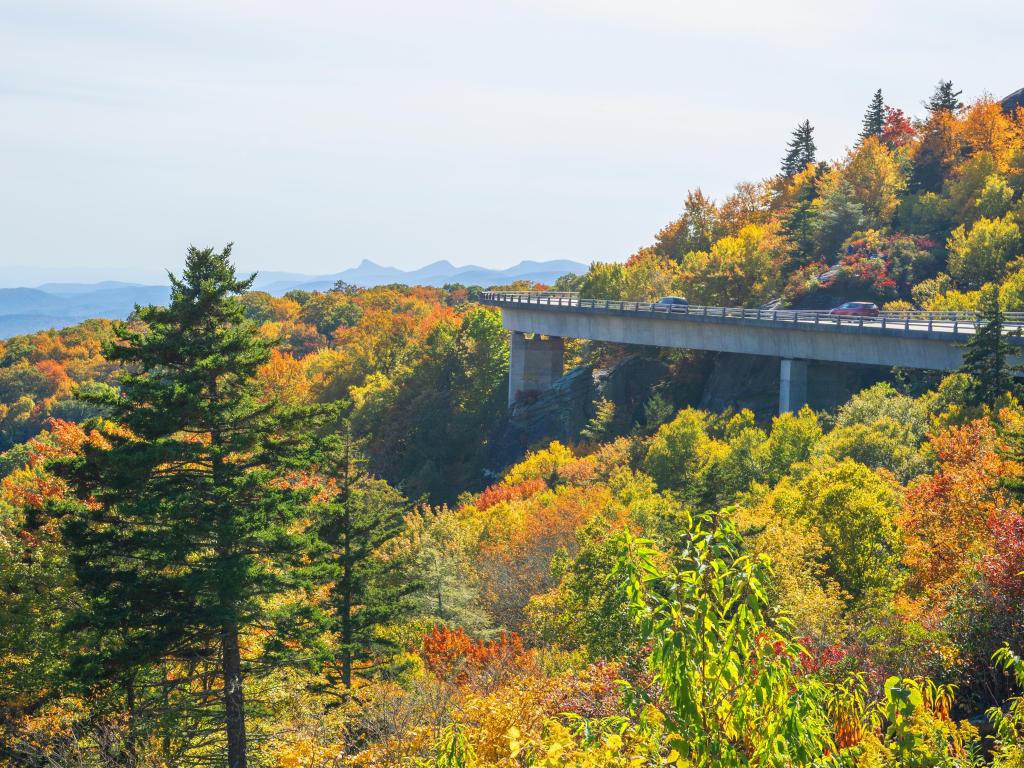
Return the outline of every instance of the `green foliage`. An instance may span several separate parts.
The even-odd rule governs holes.
[[[702,304],[717,306],[732,306],[744,303],[759,304],[778,297],[782,288],[780,267],[786,255],[787,246],[774,229],[752,224],[744,227],[735,235],[723,237],[712,245],[709,251],[692,251],[680,258],[679,269],[691,299]]]
[[[881,137],[885,122],[885,105],[882,90],[878,89],[873,96],[864,116],[862,124],[862,129],[859,135],[862,140],[872,137]]]
[[[709,472],[723,453],[724,446],[709,436],[704,413],[690,408],[680,411],[672,421],[662,425],[651,440],[642,464],[643,470],[652,477],[660,488],[675,490],[683,494],[686,498],[701,499],[705,493]]]
[[[479,634],[490,628],[490,619],[480,606],[480,597],[471,554],[472,536],[460,522],[455,512],[446,506],[436,509],[426,507],[417,514],[409,516],[415,570],[421,587],[412,596],[416,604],[415,612],[437,624],[462,627]]]
[[[824,259],[831,260],[837,256],[843,243],[854,233],[865,228],[867,221],[862,203],[858,200],[853,187],[848,181],[842,180],[830,189],[823,192],[816,202],[817,210],[814,225],[814,236],[819,252]]]
[[[810,164],[814,163],[816,159],[816,147],[813,137],[813,128],[808,120],[805,120],[794,129],[792,137],[787,146],[787,151],[782,160],[781,172],[783,177],[790,178],[802,171]]]
[[[848,459],[808,468],[797,478],[785,478],[765,497],[763,503],[779,514],[797,518],[817,530],[828,551],[826,561],[829,575],[856,600],[875,590],[890,594],[901,584],[900,561],[901,537],[895,521],[900,502],[894,483],[863,465]]]
[[[83,600],[64,628],[75,638],[70,667],[73,678],[88,689],[114,684],[123,690],[129,709],[142,673],[169,658],[218,659],[222,709],[206,717],[223,728],[231,762],[245,761],[246,741],[241,633],[277,620],[270,601],[303,585],[303,556],[312,546],[309,537],[295,524],[304,509],[305,495],[283,482],[303,444],[296,430],[307,417],[260,400],[256,372],[270,358],[270,347],[234,297],[246,290],[252,281],[236,279],[228,247],[221,253],[190,248],[182,278],[172,277],[171,301],[168,307],[147,307],[137,311],[142,330],[122,326],[117,332],[119,343],[106,350],[109,357],[125,366],[119,394],[93,393],[119,426],[105,430],[109,448],[87,443],[82,456],[53,464],[87,505],[63,504],[54,509],[64,515],[64,535]]]
[[[835,748],[824,702],[824,690],[813,680],[793,673],[805,651],[793,638],[788,622],[771,619],[764,582],[769,573],[765,562],[739,555],[736,531],[727,518],[699,517],[683,530],[678,557],[669,563],[649,542],[622,535],[620,558],[613,576],[620,582],[639,641],[650,644],[649,669],[662,695],[650,696],[644,688],[630,688],[631,695],[657,708],[664,717],[671,747],[688,765],[721,767],[809,765]]]
[[[362,314],[361,309],[351,301],[350,297],[340,291],[314,292],[302,305],[298,316],[301,321],[314,326],[318,332],[329,337],[338,327],[350,327],[357,324]]]
[[[412,608],[409,597],[419,586],[405,558],[396,554],[388,558],[385,547],[403,532],[407,503],[403,496],[383,481],[368,476],[361,466],[361,459],[354,450],[350,434],[323,438],[313,462],[328,483],[313,507],[314,527],[321,549],[317,558],[320,568],[319,581],[331,584],[323,606],[326,630],[338,640],[328,648],[323,668],[327,684],[334,693],[347,694],[352,687],[354,670],[362,677],[370,677],[379,670],[375,664],[391,646],[378,630],[408,615]]]
[[[613,402],[601,397],[596,404],[596,413],[588,422],[581,432],[581,437],[589,441],[598,442],[609,439],[614,436],[616,410]]]
[[[817,447],[817,453],[839,460],[847,458],[874,469],[885,469],[893,473],[903,483],[922,473],[926,466],[926,459],[918,449],[917,440],[906,424],[889,417],[881,417],[868,424],[856,424],[844,427],[837,427],[826,436]]]
[[[1020,229],[1009,215],[1001,219],[979,219],[969,230],[962,224],[952,232],[947,245],[949,256],[949,273],[960,286],[970,288],[980,288],[984,283],[1001,279],[1009,262],[1020,255]]]
[[[1019,312],[1024,311],[1024,269],[1019,269],[1008,276],[999,289],[999,303],[1002,310],[1009,312]]]
[[[1018,696],[1011,699],[1005,710],[998,707],[990,707],[987,714],[995,729],[995,742],[992,752],[992,768],[1020,768],[1024,763],[1024,696]],[[994,662],[1013,678],[1018,689],[1024,689],[1024,661],[1008,647],[1003,647],[994,654]]]
[[[500,315],[479,306],[469,311],[458,326],[448,322],[440,323],[428,335],[423,344],[423,357],[414,368],[371,374],[361,386],[350,389],[356,406],[351,415],[355,434],[366,437],[365,452],[375,475],[400,480],[404,491],[413,499],[426,495],[433,502],[453,501],[459,491],[479,485],[489,430],[505,408],[508,362],[507,334],[502,327]]]
[[[993,285],[987,285],[981,290],[980,307],[980,317],[974,333],[965,346],[961,371],[971,376],[971,385],[967,395],[966,405],[983,405],[994,406],[998,398],[1015,390],[1016,386],[1007,358],[1014,350],[1003,336],[1003,316],[999,300],[999,290]]]
[[[934,92],[925,105],[928,110],[933,113],[941,111],[956,112],[962,109],[965,105],[958,99],[962,92],[961,90],[954,90],[953,82],[940,80],[937,85]]]

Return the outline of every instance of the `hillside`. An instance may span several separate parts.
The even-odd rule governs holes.
[[[507,408],[509,344],[498,310],[478,304],[466,275],[442,261],[417,276],[443,285],[394,285],[394,272],[365,261],[360,274],[386,284],[360,288],[352,272],[315,280],[279,273],[253,285],[234,269],[231,250],[189,248],[183,280],[164,304],[141,308],[126,324],[102,320],[0,340],[0,627],[0,765],[173,766],[223,764],[228,754],[274,768],[353,766],[399,768],[711,767],[1019,768],[1024,749],[1024,404],[1002,347],[1001,312],[1024,309],[1024,113],[989,99],[963,106],[952,83],[941,81],[921,117],[911,118],[876,94],[843,158],[819,158],[809,121],[794,130],[778,174],[715,201],[694,189],[681,212],[635,255],[551,279],[553,287],[616,300],[682,295],[700,304],[826,306],[848,299],[873,300],[886,309],[975,310],[980,324],[958,373],[850,370],[828,403],[778,416],[762,405],[775,360],[567,341],[565,376]],[[526,263],[501,279],[529,288],[540,266]],[[68,303],[94,301],[88,288],[52,285]],[[15,291],[11,307],[50,306],[38,292]]]

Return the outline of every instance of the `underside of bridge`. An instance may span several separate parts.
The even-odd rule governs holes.
[[[778,413],[798,411],[806,403],[815,407],[836,407],[850,395],[847,371],[851,366],[833,363],[793,358],[774,358],[778,361]],[[533,396],[548,389],[563,375],[564,355],[564,342],[562,338],[512,331],[510,338],[510,359],[508,401],[510,406],[522,398]],[[758,370],[751,388],[774,385],[775,373]],[[745,355],[734,355],[730,357],[750,357]],[[736,402],[726,404],[736,407]]]

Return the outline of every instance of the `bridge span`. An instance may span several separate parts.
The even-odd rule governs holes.
[[[574,338],[617,343],[770,356],[780,358],[780,412],[797,410],[806,402],[808,361],[950,371],[960,368],[964,344],[975,332],[976,312],[883,312],[878,318],[842,317],[819,311],[670,305],[640,302],[580,298],[578,294],[566,292],[484,292],[481,303],[502,308],[503,326],[511,332],[509,396],[510,405],[520,392],[546,390],[563,372],[563,338]],[[1004,333],[1008,341],[1020,350],[1009,362],[1024,365],[1024,313],[1005,313]]]

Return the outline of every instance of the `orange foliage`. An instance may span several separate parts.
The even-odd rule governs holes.
[[[45,470],[45,463],[53,459],[72,456],[78,453],[86,442],[102,447],[109,444],[96,430],[85,432],[79,424],[53,419],[49,423],[49,430],[28,442],[29,458],[26,466],[9,474],[0,481],[0,497],[19,508],[28,509],[40,509],[47,501],[62,496],[66,489],[64,483]]]
[[[483,586],[483,595],[498,623],[517,628],[522,620],[522,611],[530,596],[554,587],[550,565],[553,556],[561,549],[572,551],[576,544],[576,531],[595,514],[602,512],[613,521],[623,516],[610,491],[604,484],[585,487],[560,486],[553,491],[544,491],[529,498],[498,503],[489,509],[490,516],[485,523],[477,555],[478,566]]]
[[[423,638],[423,660],[428,669],[443,680],[463,685],[492,685],[514,672],[519,672],[531,665],[532,653],[526,650],[519,635],[515,633],[502,632],[496,641],[475,641],[461,627],[451,630],[443,626],[436,626]]]
[[[910,590],[919,594],[930,594],[943,591],[956,580],[972,555],[986,546],[984,533],[988,519],[994,513],[1005,508],[1008,503],[1000,487],[1000,478],[1014,473],[1012,466],[999,454],[995,429],[987,420],[978,420],[964,425],[951,427],[931,438],[930,445],[937,455],[939,466],[935,474],[918,478],[907,489],[898,523],[903,530],[905,546],[904,561],[911,570]]]
[[[991,154],[996,161],[999,170],[1005,170],[1015,147],[1019,145],[1021,138],[1020,128],[1010,117],[1005,114],[998,102],[988,99],[979,101],[967,110],[960,125],[960,135],[968,154],[984,152]]]
[[[484,511],[498,503],[513,500],[522,500],[538,493],[547,487],[545,481],[539,478],[534,478],[512,485],[501,483],[490,486],[480,493],[474,503],[477,510]]]
[[[285,403],[297,405],[311,401],[311,387],[302,364],[291,355],[273,349],[270,360],[261,367],[258,373],[260,385],[266,400],[277,399]]]

